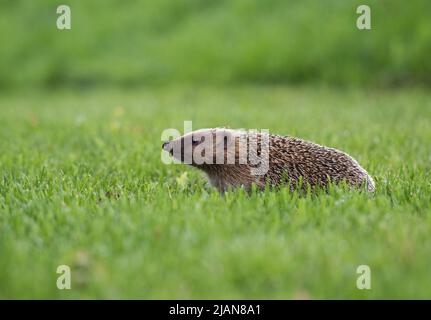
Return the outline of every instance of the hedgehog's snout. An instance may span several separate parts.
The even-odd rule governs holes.
[[[166,141],[162,143],[162,148],[163,150],[169,152],[172,156],[173,154],[173,148],[170,147],[170,142],[168,141]]]

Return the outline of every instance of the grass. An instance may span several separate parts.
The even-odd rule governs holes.
[[[65,1],[71,8],[72,30],[59,31],[56,27],[58,0],[21,1],[3,0],[0,4],[0,38],[8,40],[0,52],[0,88],[29,87],[97,86],[110,85],[127,87],[145,84],[187,83],[228,84],[290,84],[329,83],[339,85],[357,85],[369,87],[400,85],[431,85],[431,41],[431,20],[429,16],[431,4],[430,0],[410,0],[407,6],[404,0],[382,0],[365,2],[361,0],[292,1],[278,0],[221,0],[215,1],[193,0],[124,1],[112,0]],[[370,5],[372,30],[362,32],[356,28],[357,7],[364,4]]]
[[[112,90],[8,93],[0,96],[0,298],[338,298],[431,298],[431,280],[429,269],[431,258],[431,213],[430,206],[431,156],[429,146],[431,139],[431,94],[426,91],[409,89],[393,91],[345,90],[306,87],[301,88],[245,86],[232,88],[214,87],[173,87],[123,91]],[[207,185],[201,173],[184,165],[166,166],[160,162],[161,132],[170,127],[182,130],[183,120],[192,120],[195,128],[221,126],[236,128],[269,128],[271,132],[294,135],[344,150],[356,158],[375,178],[377,190],[374,196],[335,188],[328,194],[302,196],[284,189],[274,192],[255,193],[249,196],[240,191],[228,193],[223,197]],[[372,290],[356,290],[356,267],[363,264],[369,265],[372,273]],[[72,272],[72,290],[58,290],[56,268],[62,264],[70,265]]]

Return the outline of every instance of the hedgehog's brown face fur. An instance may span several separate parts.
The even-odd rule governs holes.
[[[235,156],[236,134],[233,130],[225,129],[202,129],[187,134],[174,140],[166,142],[162,146],[164,150],[169,152],[175,159],[183,163],[202,168],[208,165],[216,165],[231,164],[235,163]]]
[[[235,187],[244,186],[248,191],[253,183],[260,187],[264,187],[264,175],[268,169],[268,152],[262,152],[260,147],[262,139],[256,135],[252,135],[257,138],[253,140],[256,143],[251,143],[250,136],[241,130],[236,130],[216,128],[198,130],[187,134],[174,140],[163,143],[162,148],[170,153],[174,159],[183,163],[191,165],[200,169],[207,173],[212,185],[216,186],[222,192],[231,187]],[[250,152],[251,149],[257,152]]]

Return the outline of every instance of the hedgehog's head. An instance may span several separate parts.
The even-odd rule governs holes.
[[[176,159],[184,163],[199,167],[209,165],[235,163],[235,149],[237,132],[233,130],[221,128],[213,128],[211,129],[203,129],[191,132],[174,140],[164,142],[162,145],[163,150],[167,151]]]

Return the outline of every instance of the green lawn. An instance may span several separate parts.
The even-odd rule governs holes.
[[[362,91],[350,89],[264,87],[245,86],[234,88],[210,88],[174,87],[124,91],[108,89],[95,91],[27,92],[3,94],[0,98],[0,298],[338,298],[431,298],[431,149],[431,93],[424,90]],[[207,185],[201,173],[187,166],[162,164],[160,135],[165,128],[182,129],[184,120],[192,120],[195,128],[222,126],[234,128],[267,128],[273,133],[294,135],[349,152],[374,177],[377,189],[375,196],[337,189],[319,196],[291,194],[285,189],[248,195],[240,191],[221,195]],[[372,290],[356,289],[356,267],[363,264],[369,265],[372,273]],[[63,264],[69,265],[72,272],[72,290],[58,290],[56,268]]]

